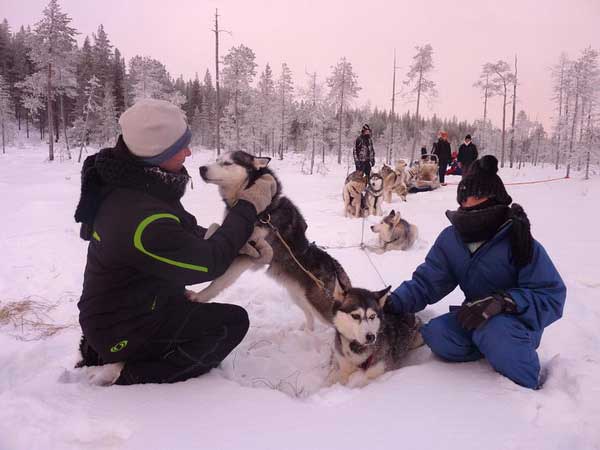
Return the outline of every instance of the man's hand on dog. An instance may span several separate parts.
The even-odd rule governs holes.
[[[250,202],[255,208],[258,214],[262,213],[269,205],[277,191],[277,183],[273,176],[266,174],[260,177],[249,187],[239,193],[239,199]]]

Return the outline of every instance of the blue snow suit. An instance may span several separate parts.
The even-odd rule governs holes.
[[[542,245],[534,240],[532,262],[519,269],[512,262],[510,235],[511,224],[507,223],[472,255],[453,225],[443,230],[426,257],[425,262],[418,267],[410,280],[403,282],[391,295],[391,309],[399,313],[415,313],[442,299],[459,285],[468,300],[478,299],[499,291],[505,292],[516,302],[517,314],[497,314],[475,331],[466,331],[458,324],[455,311],[434,318],[422,328],[423,338],[433,353],[447,360],[459,362],[472,361],[485,357],[495,370],[517,383],[528,388],[537,388],[540,366],[536,349],[539,345],[544,328],[561,317],[566,297],[566,286]]]

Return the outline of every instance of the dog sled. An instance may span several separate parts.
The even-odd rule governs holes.
[[[422,155],[420,160],[414,163],[414,164],[408,171],[410,176],[407,183],[409,193],[414,193],[433,190],[440,187],[439,174],[439,165],[437,155],[431,154]]]

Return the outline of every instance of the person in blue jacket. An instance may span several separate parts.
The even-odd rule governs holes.
[[[544,329],[562,316],[566,295],[565,284],[542,245],[531,236],[529,219],[521,206],[513,203],[497,173],[499,163],[495,157],[488,155],[473,163],[470,171],[459,184],[457,194],[458,210],[445,212],[451,224],[441,232],[422,264],[414,272],[411,280],[405,281],[391,294],[386,306],[386,313],[415,313],[442,299],[459,285],[466,298],[460,307],[433,319],[421,328],[422,337],[433,353],[446,360],[454,362],[466,362],[486,358],[495,370],[521,386],[534,389],[541,387],[540,364],[536,350],[539,345]]]

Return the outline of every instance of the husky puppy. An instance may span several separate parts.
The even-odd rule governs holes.
[[[363,201],[363,193],[367,185],[367,180],[363,172],[357,170],[348,175],[345,181],[343,192],[344,209],[346,217],[361,217],[361,213]]]
[[[267,168],[270,158],[259,158],[242,151],[236,151],[221,155],[214,164],[200,167],[200,175],[205,182],[217,185],[227,208],[231,207],[237,202],[239,194],[242,190],[251,185],[263,174],[271,174],[277,180],[277,192],[270,206],[260,215],[256,226],[263,238],[272,249],[273,254],[266,273],[287,289],[294,302],[302,309],[306,317],[306,328],[314,330],[314,315],[327,324],[331,324],[333,315],[332,307],[334,286],[336,281],[346,288],[351,286],[350,279],[338,261],[306,238],[307,223],[298,209],[288,198],[281,195],[281,184],[275,175]],[[233,263],[223,275],[215,280],[205,289],[189,296],[192,301],[204,302],[213,298],[223,290],[233,284],[245,270],[259,267],[253,258],[243,255],[236,258]],[[323,283],[322,288],[301,269],[283,243],[279,239],[275,230],[279,232],[301,265]],[[256,227],[254,237],[258,240]]]
[[[402,171],[399,173],[390,167],[384,164],[380,171],[380,173],[384,181],[383,185],[384,187],[384,201],[391,203],[392,199],[392,193],[396,193],[404,201],[406,201],[407,187],[404,181],[405,175]]]
[[[392,250],[406,250],[412,246],[418,237],[418,230],[416,226],[401,218],[401,214],[392,210],[379,224],[371,226],[372,231],[379,234],[379,241],[383,251]]]
[[[387,300],[390,287],[376,292],[358,288],[345,289],[337,283],[334,292],[334,307],[333,322],[336,332],[333,357],[333,365],[329,380],[330,384],[339,383],[355,387],[362,386],[387,371],[399,368],[403,358],[408,351],[424,344],[419,331],[422,322],[413,314],[384,314],[383,307]]]
[[[383,214],[381,206],[383,198],[384,189],[383,188],[384,181],[381,175],[377,173],[372,173],[369,179],[364,198],[363,212],[363,216],[373,215],[380,216]]]

